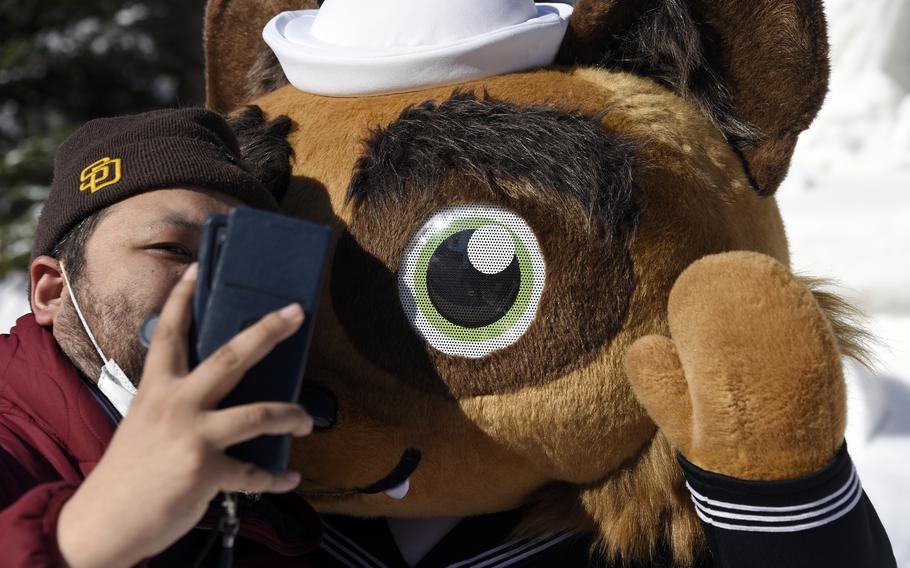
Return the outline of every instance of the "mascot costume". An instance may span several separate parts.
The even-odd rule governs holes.
[[[305,383],[335,413],[334,423],[294,446],[290,465],[304,473],[294,504],[265,497],[242,505],[287,541],[298,535],[309,546],[274,548],[300,556],[290,566],[381,566],[894,567],[890,545],[846,451],[843,356],[862,356],[862,332],[851,325],[846,304],[788,270],[788,246],[774,194],[785,176],[798,136],[811,123],[826,94],[828,72],[826,28],[820,0],[579,0],[571,4],[525,0],[209,0],[206,22],[208,104],[252,128],[269,129],[290,141],[291,178],[282,204],[286,213],[331,225],[336,231],[334,262],[325,288]],[[315,526],[294,526],[307,514],[320,516]]]

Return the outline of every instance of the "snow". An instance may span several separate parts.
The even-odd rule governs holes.
[[[906,31],[910,25],[910,2],[903,0],[828,0],[826,4],[832,48],[831,92],[814,126],[800,139],[790,176],[777,194],[791,244],[793,270],[840,281],[839,291],[868,314],[868,328],[879,339],[873,350],[877,361],[872,373],[857,365],[848,365],[848,443],[863,484],[889,534],[899,566],[910,567],[910,523],[906,519],[910,505],[910,41]]]
[[[855,364],[848,364],[848,444],[864,486],[891,538],[900,566],[910,566],[910,524],[905,520],[910,506],[910,190],[910,172],[893,171],[888,173],[847,174],[832,176],[794,172],[780,191],[778,198],[791,243],[794,271],[837,280],[836,290],[864,311],[868,319],[867,326],[878,341],[873,347],[876,362],[873,373]]]
[[[15,324],[15,320],[20,316],[28,312],[29,308],[27,296],[25,280],[23,275],[16,275],[0,281],[0,333],[6,333]]]
[[[831,92],[820,115],[810,131],[802,137],[795,163],[829,172],[845,172],[885,170],[910,166],[910,45],[906,31],[910,26],[910,3],[906,0],[826,0],[826,12],[828,16],[832,59]]]

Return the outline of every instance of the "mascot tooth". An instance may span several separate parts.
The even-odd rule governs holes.
[[[785,175],[799,135],[812,122],[826,95],[828,72],[826,29],[820,0],[579,0],[574,3],[490,0],[209,0],[206,24],[208,105],[241,115],[251,127],[284,114],[291,119],[292,177],[282,205],[286,213],[331,225],[336,233],[334,260],[320,310],[305,383],[337,401],[335,424],[295,443],[290,461],[305,477],[289,510],[320,516],[325,538],[304,559],[311,566],[711,566],[722,567],[894,566],[890,546],[844,447],[845,401],[841,357],[861,352],[841,301],[790,273],[787,241],[774,195]]]

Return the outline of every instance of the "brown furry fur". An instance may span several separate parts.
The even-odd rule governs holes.
[[[698,105],[728,136],[745,158],[755,185],[762,195],[772,194],[785,177],[798,134],[809,126],[825,98],[829,73],[826,29],[821,0],[761,0],[747,3],[737,0],[683,2],[679,0],[579,0],[558,61],[564,65],[602,65],[655,77]]]
[[[585,210],[572,200],[565,202],[553,188],[499,182],[494,177],[492,186],[461,175],[451,175],[444,181],[425,188],[415,188],[375,206],[357,207],[347,229],[358,245],[344,244],[340,247],[332,282],[336,310],[355,345],[375,363],[409,383],[424,384],[442,381],[448,394],[457,398],[510,392],[550,382],[590,363],[604,344],[621,329],[634,283],[627,239],[612,223],[598,217],[596,229],[588,225]],[[417,341],[403,349],[402,338],[412,337],[398,303],[397,271],[401,252],[410,237],[434,210],[456,202],[497,204],[519,213],[534,230],[547,263],[547,285],[537,311],[538,315],[519,343],[480,359],[449,357]],[[355,253],[362,246],[381,264],[367,273],[364,255]],[[565,246],[577,251],[573,256],[558,254]],[[404,333],[382,333],[392,326]],[[357,293],[365,286],[374,292],[367,294]],[[377,193],[385,188],[373,186]]]
[[[293,126],[287,116],[280,116],[271,121],[266,121],[259,107],[249,106],[233,116],[228,117],[228,122],[236,134],[244,161],[269,190],[279,204],[285,197],[290,176],[289,162],[293,155],[293,150],[287,140],[287,136]]]
[[[246,92],[243,100],[251,100],[267,94],[289,83],[275,54],[266,46],[259,53],[246,75]]]
[[[730,252],[701,259],[686,269],[675,283],[669,299],[668,318],[672,340],[654,335],[639,340],[628,352],[625,366],[640,401],[672,442],[691,462],[707,470],[742,479],[767,480],[788,479],[816,471],[828,463],[842,443],[845,425],[845,391],[840,356],[830,325],[811,294],[790,275],[786,267],[764,255],[746,252]],[[680,397],[690,404],[678,404]]]
[[[628,565],[655,567],[668,566],[690,566],[704,555],[704,541],[699,520],[692,509],[681,472],[676,462],[676,452],[658,432],[638,454],[629,460],[603,481],[583,486],[556,485],[539,492],[530,506],[518,534],[535,534],[561,530],[565,528],[595,532],[596,538],[593,553],[595,557],[621,561]]]
[[[524,107],[467,94],[458,94],[440,103],[430,102],[406,109],[392,124],[372,132],[356,165],[349,190],[354,212],[347,231],[383,265],[366,275],[367,262],[346,240],[342,247],[333,284],[337,310],[358,346],[380,365],[406,380],[416,372],[425,384],[430,376],[443,382],[454,397],[508,392],[549,381],[590,362],[599,348],[621,328],[634,280],[627,248],[637,217],[636,187],[632,184],[634,143],[602,127],[598,117],[569,113],[550,107]],[[419,344],[401,350],[399,341],[410,334],[381,334],[390,324],[408,330],[397,301],[397,282],[394,278],[402,248],[431,212],[453,202],[496,203],[520,213],[535,231],[548,264],[548,283],[535,320],[520,346],[508,347],[481,359],[452,358]],[[571,161],[568,156],[598,156],[598,160]],[[356,293],[365,284],[375,293],[374,297]],[[577,252],[572,258],[558,253],[568,246]]]
[[[482,396],[459,400],[459,413],[486,435],[488,442],[521,457],[547,478],[576,484],[574,497],[552,498],[540,505],[538,517],[560,527],[563,511],[574,510],[577,526],[599,525],[611,548],[630,558],[650,542],[660,543],[668,529],[660,522],[627,525],[635,520],[631,511],[642,506],[642,519],[671,518],[679,473],[671,452],[650,441],[655,425],[642,412],[623,377],[621,358],[635,336],[665,332],[664,315],[670,287],[684,267],[703,255],[728,249],[758,250],[786,261],[788,254],[774,200],[762,200],[752,192],[735,155],[714,127],[682,99],[651,82],[618,72],[583,70],[562,74],[557,70],[493,78],[464,87],[479,93],[483,87],[494,97],[520,105],[549,104],[565,110],[594,114],[610,107],[602,118],[605,127],[643,141],[640,166],[633,172],[644,193],[639,225],[632,247],[637,285],[626,321],[626,330],[613,340],[607,352],[595,351],[596,359],[548,384],[493,396]],[[369,99],[323,99],[285,87],[258,101],[268,114],[288,113],[298,128],[290,135],[296,153],[293,182],[285,204],[289,212],[335,224],[341,231],[357,225],[354,208],[346,204],[346,192],[363,140],[374,126],[391,124],[408,105],[449,97],[451,87]],[[347,405],[375,413],[376,401],[395,393],[391,377],[410,383],[406,375],[379,373],[351,343],[350,321],[340,317],[341,308],[323,306],[311,357],[317,385],[325,375]],[[449,440],[439,449],[452,458],[443,466],[417,470],[413,487],[432,485],[433,502],[425,502],[428,493],[416,493],[397,505],[397,511],[380,510],[381,501],[318,503],[320,508],[356,513],[410,515],[426,511],[464,510],[481,504],[448,494],[474,493],[493,506],[487,487],[459,474],[457,482],[450,481],[463,468],[475,462],[464,457],[465,451],[445,446],[452,443],[449,434],[437,442],[430,430],[423,445]],[[380,472],[347,472],[352,467],[331,448],[381,446],[372,441],[360,443],[356,425],[343,425],[333,435],[334,443],[307,439],[299,448],[300,454],[327,456],[313,477],[363,480]],[[369,257],[395,257],[398,239],[378,227],[397,227],[406,239],[409,223],[383,212],[357,231]],[[684,507],[670,524],[676,557],[686,558],[687,534]],[[478,199],[469,185],[445,185],[439,189],[439,205],[448,192],[462,199]],[[386,437],[404,436],[399,431],[424,414],[396,418]],[[402,394],[395,395],[395,408],[429,404],[436,398],[427,395],[404,404]],[[372,402],[356,394],[365,380],[385,386],[371,391]],[[521,191],[510,190],[503,197],[520,207],[530,196]],[[375,287],[360,287],[367,305],[385,306],[385,301],[365,292]],[[499,461],[486,475],[506,474],[509,462]],[[409,337],[391,325],[382,332],[391,337]],[[559,208],[567,219],[581,218],[571,207]],[[300,464],[306,472],[315,467],[304,457]],[[429,210],[408,212],[416,221]],[[602,444],[603,451],[591,453],[592,444]],[[534,420],[528,420],[528,409],[535,409]]]
[[[555,485],[536,494],[520,529],[522,533],[536,533],[572,528],[578,530],[595,530],[598,535],[597,545],[603,554],[610,558],[622,559],[628,563],[648,562],[647,566],[690,566],[704,555],[704,540],[699,521],[691,506],[681,471],[676,464],[676,450],[658,433],[640,452],[602,482],[583,486]],[[828,284],[823,280],[801,276],[800,283],[812,293],[833,330],[841,354],[863,363],[869,362],[865,345],[872,337],[858,325],[860,314],[853,306],[832,292],[820,289]]]
[[[758,142],[761,134],[757,128],[736,116],[729,90],[718,68],[717,53],[712,49],[713,35],[698,23],[692,4],[681,0],[651,0],[627,6],[611,22],[610,33],[599,37],[596,45],[590,37],[584,46],[578,45],[580,38],[577,30],[573,30],[564,45],[559,62],[577,64],[579,59],[610,69],[625,70],[657,80],[682,96],[694,102],[718,127],[732,144],[740,150]],[[595,10],[589,2],[579,9]],[[573,53],[584,49],[584,55]]]
[[[819,307],[825,314],[837,341],[839,350],[843,357],[851,359],[870,369],[874,362],[869,348],[878,340],[871,333],[864,328],[865,316],[859,309],[833,291],[834,284],[830,280],[797,274],[797,278],[804,287],[812,293]]]
[[[762,0],[745,5],[739,0],[684,2],[680,0],[579,0],[557,62],[566,66],[600,66],[632,72],[658,80],[697,105],[715,123],[741,155],[753,186],[763,195],[773,194],[785,177],[798,135],[810,124],[824,100],[829,78],[828,47],[824,15],[821,0]],[[287,84],[275,59],[258,35],[269,15],[285,10],[317,7],[315,0],[210,0],[206,22],[206,69],[218,69],[218,73],[207,72],[208,105],[220,111],[230,111],[245,101]]]
[[[210,104],[230,110],[252,92],[269,117],[287,113],[297,126],[289,139],[295,151],[293,179],[284,205],[286,212],[333,225],[339,236],[339,270],[331,275],[314,339],[309,380],[332,389],[341,402],[337,427],[296,444],[291,462],[307,476],[306,490],[361,485],[386,473],[404,447],[419,447],[427,457],[412,477],[412,493],[401,503],[374,496],[310,497],[319,510],[366,516],[470,515],[524,505],[528,512],[521,530],[546,533],[566,527],[597,531],[599,549],[592,553],[663,566],[690,565],[704,553],[703,537],[686,492],[670,439],[680,447],[680,434],[656,430],[660,409],[650,418],[638,402],[622,367],[627,350],[640,337],[671,335],[667,304],[672,286],[686,267],[703,256],[729,251],[756,251],[788,264],[787,244],[775,200],[757,196],[773,193],[784,174],[797,136],[817,110],[827,81],[826,44],[819,2],[812,0],[759,1],[579,0],[559,62],[569,67],[494,77],[456,87],[516,105],[598,116],[605,130],[639,142],[632,178],[641,189],[637,229],[628,244],[634,283],[621,329],[615,336],[592,334],[590,324],[605,316],[598,303],[575,302],[589,311],[568,318],[546,317],[547,335],[525,337],[496,361],[498,389],[467,387],[453,400],[452,387],[438,376],[471,370],[424,348],[405,324],[388,317],[394,304],[381,286],[355,285],[373,269],[388,281],[409,233],[436,207],[466,200],[491,201],[522,212],[553,243],[547,254],[569,286],[606,267],[587,260],[601,236],[581,221],[584,212],[572,200],[542,199],[524,179],[494,179],[485,188],[450,164],[420,199],[400,193],[399,205],[364,210],[346,199],[352,176],[369,134],[394,123],[405,109],[448,99],[456,88],[446,87],[368,98],[333,99],[300,92],[283,85],[273,58],[261,57],[260,25],[291,0],[212,0],[207,23]],[[841,316],[849,312],[834,296],[804,289],[778,272],[779,280],[748,291],[785,303],[796,297],[824,364],[832,368],[839,348],[822,337],[829,329],[838,336],[841,354],[855,353],[861,334]],[[506,375],[537,372],[529,362],[548,355],[569,361],[546,379]],[[812,460],[821,461],[840,428],[835,408],[830,423],[818,425],[823,448]],[[369,344],[384,345],[407,369],[391,366],[372,353]],[[370,317],[344,312],[355,305],[367,306],[380,325],[358,330]],[[714,294],[713,278],[704,277],[697,286],[702,298]],[[572,293],[553,290],[549,297],[555,311]],[[566,348],[552,338],[562,333],[585,349]],[[770,473],[799,472],[807,465],[789,463]],[[744,465],[728,458],[717,469],[722,471]],[[755,371],[778,369],[764,360]],[[747,467],[732,473],[765,475]],[[591,287],[594,297],[612,293]]]
[[[267,48],[261,36],[262,29],[271,18],[282,11],[313,8],[317,7],[316,0],[209,0],[206,9],[204,39],[206,63],[206,80],[207,106],[220,112],[229,112],[248,101],[247,77],[260,53]]]

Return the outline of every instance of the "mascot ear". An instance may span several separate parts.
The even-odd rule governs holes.
[[[799,133],[807,128],[819,110],[827,90],[829,71],[826,25],[821,0],[578,0],[557,62],[564,65],[598,65],[648,76],[666,85],[699,106],[741,154],[756,190],[762,195],[773,195],[785,176]]]
[[[270,91],[286,82],[277,60],[262,39],[262,30],[267,22],[282,11],[317,8],[321,1],[313,0],[209,0],[206,8],[205,27],[206,85],[208,107],[221,112],[228,112],[255,97]]]

